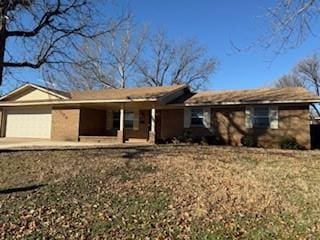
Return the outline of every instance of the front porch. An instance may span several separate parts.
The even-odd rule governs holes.
[[[115,105],[101,106],[96,105],[94,106],[80,106],[79,129],[79,141],[82,142],[111,143],[155,143],[156,121],[156,111],[155,107],[128,105],[121,104],[120,106]]]

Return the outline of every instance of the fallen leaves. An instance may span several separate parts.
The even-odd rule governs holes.
[[[251,239],[274,238],[318,238],[320,230],[320,185],[316,183],[320,180],[320,151],[291,151],[200,146],[174,146],[166,145],[132,149],[106,149],[71,151],[51,151],[0,153],[0,189],[9,189],[29,184],[44,184],[33,190],[0,194],[0,238],[67,239],[207,239],[242,238]]]

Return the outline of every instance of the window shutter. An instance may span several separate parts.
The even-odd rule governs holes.
[[[210,128],[211,126],[211,110],[208,106],[208,108],[204,108],[203,111],[204,122],[202,123],[204,123],[204,127],[206,128]]]
[[[139,130],[139,110],[135,110],[137,111],[134,111],[134,114],[133,127],[134,130]]]
[[[247,129],[249,129],[253,127],[253,108],[251,107],[246,107],[245,112],[245,124]]]
[[[190,128],[191,120],[191,113],[190,108],[184,108],[184,128]]]
[[[278,113],[278,107],[276,106],[271,106],[269,111],[270,127],[272,129],[277,129],[279,128]]]

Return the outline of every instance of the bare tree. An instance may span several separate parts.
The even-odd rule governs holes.
[[[13,69],[27,68],[38,69],[45,65],[49,65],[53,68],[59,65],[74,63],[74,49],[85,39],[91,39],[105,32],[113,32],[123,21],[126,17],[122,17],[114,21],[107,21],[103,13],[99,11],[99,5],[105,4],[107,1],[79,0],[0,0],[0,86],[3,81],[3,73],[4,69],[9,71]],[[102,27],[102,22],[109,22],[109,27]]]
[[[278,79],[275,83],[275,86],[279,88],[288,87],[306,87],[304,82],[297,76],[294,74],[291,73],[289,74],[284,75]]]
[[[320,97],[320,59],[318,55],[313,55],[302,60],[294,67],[290,74],[284,76],[279,79],[275,82],[275,86],[280,87],[303,87],[314,93]],[[320,112],[318,108],[314,105],[312,105],[318,116],[320,116]]]
[[[142,77],[140,84],[144,85],[155,86],[178,84],[186,84],[190,86],[194,89],[198,89],[205,86],[208,83],[210,75],[213,73],[217,66],[217,60],[206,55],[207,52],[205,47],[201,46],[196,40],[186,40],[179,42],[175,42],[167,38],[166,34],[161,31],[148,38],[148,48],[140,59],[137,64],[140,73]]]
[[[133,84],[135,84],[136,77],[136,64],[141,55],[144,45],[147,34],[146,29],[139,30],[135,29],[132,22],[129,22],[126,28],[122,31],[108,33],[104,39],[103,37],[101,45],[105,45],[106,56],[107,62],[109,66],[108,72],[109,76],[113,78],[116,84],[115,88],[116,87],[125,88],[130,79]]]
[[[142,51],[147,31],[134,26],[132,16],[121,27],[114,31],[109,31],[89,41],[85,41],[83,45],[77,49],[77,60],[75,64],[70,65],[62,71],[61,79],[64,79],[58,84],[63,88],[69,88],[86,90],[87,89],[110,88],[124,88],[128,85],[134,85],[136,80],[136,63]]]
[[[300,78],[302,83],[304,83],[305,87],[309,89],[313,92],[320,96],[320,59],[318,55],[314,55],[305,59],[304,59],[298,63],[294,69],[294,71],[296,74],[298,78]]]
[[[99,89],[107,87],[114,88],[115,84],[114,79],[111,78],[105,70],[104,67],[103,59],[99,50],[100,45],[94,41],[90,40],[89,42],[85,41],[78,49],[75,59],[74,63],[66,65],[56,71],[48,70],[47,67],[42,68],[43,79],[45,79],[45,82],[54,87],[58,87],[62,89],[69,90],[88,90]]]
[[[315,26],[318,22],[317,21],[320,14],[320,2],[316,0],[278,0],[276,5],[273,7],[268,9],[268,16],[270,20],[270,27],[267,33],[268,37],[264,36],[265,47],[276,47],[276,53],[278,54],[288,49],[297,47],[305,41],[307,37],[314,34]]]
[[[320,59],[318,55],[314,55],[303,59],[294,66],[292,70],[289,74],[283,76],[275,82],[275,86],[280,87],[303,87],[309,90],[319,96],[320,96]]]

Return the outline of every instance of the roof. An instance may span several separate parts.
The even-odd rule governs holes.
[[[128,99],[135,100],[139,99],[152,100],[157,100],[161,98],[171,94],[177,91],[188,87],[184,85],[173,85],[171,86],[149,87],[134,88],[114,89],[95,90],[85,91],[74,91],[70,92],[70,96],[72,100],[98,100],[102,99],[107,100],[121,100]]]
[[[68,92],[56,89],[42,86],[34,84],[31,85],[33,85],[43,89],[45,89],[50,92],[55,93],[61,96],[63,96],[67,98],[70,98],[70,93]]]
[[[41,90],[45,92],[61,98],[64,99],[66,99],[70,97],[69,93],[62,91],[46,87],[35,84],[27,83],[12,91],[5,95],[0,97],[0,101],[3,101],[9,97],[24,91],[31,88]]]
[[[121,103],[138,101],[158,101],[165,104],[183,106],[218,105],[246,105],[250,104],[289,103],[313,103],[320,102],[320,97],[313,94],[303,88],[298,87],[290,88],[271,88],[244,90],[228,91],[211,91],[195,93],[190,92],[189,88],[185,85],[179,85],[155,87],[128,88],[122,89],[110,89],[86,91],[77,91],[67,92],[31,84],[27,84],[0,98],[1,106],[5,106],[45,104],[70,104],[93,103]],[[57,99],[25,101],[13,102],[7,99],[14,95],[22,93],[31,88],[39,89],[60,98]]]
[[[189,92],[189,88],[185,85],[175,85],[169,86],[149,87],[136,88],[114,89],[93,90],[87,91],[75,91],[67,92],[31,84],[26,84],[1,97],[0,96],[1,106],[31,105],[60,104],[69,104],[92,103],[115,103],[138,102],[149,101],[153,102],[157,101],[164,104],[181,95],[186,92]],[[9,98],[16,95],[23,94],[31,89],[37,89],[45,92],[51,95],[58,97],[58,99],[39,99],[20,101],[13,101]]]
[[[320,97],[315,95],[311,93],[305,89],[300,87],[289,87],[287,88],[269,88],[257,89],[245,90],[223,91],[209,91],[190,94],[189,96],[180,97],[175,101],[170,103],[173,104],[198,105],[213,105],[252,104],[275,103],[311,102],[320,102]]]

